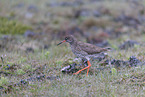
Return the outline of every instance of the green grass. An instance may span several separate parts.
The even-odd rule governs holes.
[[[29,54],[25,59],[25,61],[21,61],[21,64],[18,64],[17,69],[13,71],[15,71],[17,75],[16,75],[12,73],[12,77],[11,75],[7,80],[13,83],[18,82],[23,79],[27,79],[30,77],[29,73],[30,71],[27,72],[31,67],[31,72],[35,72],[30,76],[34,77],[43,74],[47,76],[58,76],[58,78],[53,80],[48,80],[46,79],[41,81],[35,80],[37,81],[29,81],[28,85],[16,86],[12,88],[10,93],[8,93],[7,96],[22,96],[26,95],[33,96],[49,96],[66,97],[71,96],[69,97],[76,96],[103,96],[101,97],[108,96],[115,96],[113,97],[120,96],[145,96],[144,92],[145,92],[144,88],[143,88],[145,84],[143,79],[145,78],[144,74],[145,70],[145,67],[136,67],[128,68],[117,70],[117,75],[115,71],[113,75],[110,72],[111,68],[106,69],[99,71],[101,70],[96,70],[96,65],[91,62],[92,64],[92,68],[91,66],[89,74],[90,75],[86,76],[86,71],[83,72],[78,75],[66,74],[64,74],[60,71],[62,67],[64,67],[62,63],[60,62],[55,62],[58,60],[67,60],[63,57],[68,56],[70,57],[68,58],[72,58],[74,57],[70,52],[69,54],[70,49],[63,45],[62,45],[58,47],[57,46],[53,46],[47,51],[40,52],[40,51],[33,53]],[[22,60],[21,53],[22,52],[14,52],[8,53],[4,52],[4,53],[8,57],[4,57],[5,63],[7,62],[5,61],[15,60],[16,64],[20,60]],[[115,57],[115,55],[117,56],[120,51],[115,51],[117,52],[109,52],[110,56]],[[42,68],[36,72],[33,71],[35,71],[37,67],[43,67],[44,63],[46,68]],[[119,59],[126,59],[127,55],[124,55],[124,57],[120,56]],[[127,53],[131,55],[133,54],[133,48],[132,51]],[[1,96],[5,96],[6,94],[2,92]],[[63,49],[61,49],[59,48],[64,48],[62,53],[59,52]],[[47,56],[47,58],[45,54],[49,51],[49,53]],[[137,51],[141,49],[143,48],[138,48]],[[9,72],[13,72],[10,69]],[[22,64],[26,64],[22,66],[21,67]],[[41,74],[36,73],[41,72]],[[123,51],[121,51],[122,53],[123,55]],[[17,76],[21,75],[21,77]],[[136,79],[133,78],[135,77]]]
[[[1,29],[0,30],[0,34],[8,34],[12,35],[17,34],[24,34],[25,31],[28,30],[32,29],[30,26],[24,25],[13,20],[10,20],[6,18],[2,17],[0,17],[0,25]]]
[[[8,84],[8,79],[4,77],[1,77],[0,82],[0,86]]]

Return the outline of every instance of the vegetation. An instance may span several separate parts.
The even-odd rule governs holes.
[[[17,22],[18,21],[10,20],[4,17],[0,17],[0,25],[1,29],[0,30],[0,34],[12,34],[10,35],[19,34],[25,34],[23,33],[27,30],[33,29],[29,26],[27,26]]]
[[[1,0],[0,7],[0,77],[0,96],[4,97],[19,96],[34,96],[67,97],[127,97],[125,96],[134,97],[145,97],[145,49],[144,21],[145,15],[144,5],[145,0],[139,1],[118,1],[114,0],[110,1],[105,0],[101,1],[85,0],[75,0],[71,1],[65,0],[58,0],[52,2],[51,0],[42,0],[44,1],[36,0]],[[88,76],[86,76],[86,70],[77,75],[73,75],[73,72],[67,73],[63,73],[61,69],[74,63],[78,64],[81,63],[79,59],[75,62],[72,60],[76,57],[71,51],[69,44],[65,43],[59,46],[55,45],[60,42],[66,34],[72,34],[81,41],[88,42],[98,45],[98,41],[102,43],[107,40],[107,44],[113,49],[108,53],[107,60],[120,60],[124,62],[128,61],[131,56],[135,56],[141,63],[136,66],[131,66],[124,63],[119,66],[121,64],[118,63],[114,65],[110,63],[107,65],[97,60],[92,60],[91,63],[92,65]],[[124,42],[130,40],[134,40],[136,42],[126,46],[122,46]],[[26,30],[30,30],[27,36],[22,35]],[[83,67],[78,65],[76,69],[80,69]],[[123,49],[120,48],[120,44],[122,47]]]
[[[0,82],[0,86],[8,84],[8,79],[4,77],[1,77]]]

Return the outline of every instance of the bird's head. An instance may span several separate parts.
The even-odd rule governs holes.
[[[58,45],[60,45],[62,43],[67,42],[71,44],[74,42],[75,38],[71,35],[67,36],[66,36],[64,40],[57,44]]]

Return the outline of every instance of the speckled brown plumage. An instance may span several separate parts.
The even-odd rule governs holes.
[[[77,56],[81,58],[89,60],[87,62],[88,62],[88,66],[82,69],[75,73],[73,74],[78,74],[80,72],[85,69],[89,69],[87,71],[87,76],[89,71],[90,65],[91,67],[90,61],[89,61],[91,57],[102,52],[107,51],[108,51],[108,48],[101,48],[91,44],[82,42],[81,41],[77,41],[77,40],[74,36],[70,35],[68,36],[66,36],[64,41],[60,42],[58,45],[64,42],[66,42],[70,43],[71,49],[73,53]]]

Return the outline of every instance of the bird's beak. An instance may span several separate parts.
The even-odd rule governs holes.
[[[57,44],[57,46],[67,41],[65,40],[61,41],[61,42]]]

